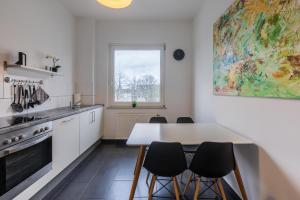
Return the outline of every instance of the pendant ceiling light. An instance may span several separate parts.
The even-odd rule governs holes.
[[[129,6],[130,6],[130,5],[132,2],[132,0],[97,0],[97,2],[107,7],[117,9],[125,8]]]

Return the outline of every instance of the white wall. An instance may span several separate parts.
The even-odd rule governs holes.
[[[30,110],[30,112],[69,105],[73,91],[73,68],[74,50],[73,46],[74,40],[74,20],[71,14],[65,10],[61,3],[56,0],[0,0],[0,25],[1,29],[0,40],[0,77],[15,75],[15,73],[8,74],[4,70],[3,61],[16,62],[16,56],[19,51],[24,51],[27,55],[28,65],[42,68],[46,65],[51,65],[44,58],[46,54],[50,54],[59,57],[63,68],[59,71],[65,75],[62,77],[53,77],[37,76],[27,73],[14,78],[21,78],[33,80],[38,80],[43,79],[45,82],[45,90],[49,93],[51,97],[49,101],[43,105]],[[11,97],[10,85],[3,82],[1,77],[0,86],[0,116],[4,116],[14,114],[10,109]]]
[[[104,138],[109,139],[124,139],[128,137],[128,132],[120,132],[117,130],[125,129],[129,130],[133,119],[140,118],[136,116],[147,116],[145,119],[152,115],[159,114],[167,116],[170,122],[175,122],[176,116],[190,116],[192,111],[192,26],[192,22],[188,21],[178,22],[170,22],[124,21],[114,22],[116,21],[100,21],[96,23],[95,62],[95,71],[94,75],[95,81],[95,85],[96,103],[101,103],[107,105],[108,81],[109,44],[113,43],[128,44],[152,44],[165,43],[167,47],[166,54],[166,71],[165,96],[167,109],[153,110],[127,109],[123,110],[113,109],[105,109],[104,120]],[[183,61],[178,62],[173,59],[173,51],[178,48],[185,49],[186,57]],[[92,34],[84,30],[78,38],[83,41],[85,37]],[[84,27],[83,22],[90,23],[89,20],[80,19],[76,21],[79,26]],[[130,121],[127,125],[121,124],[126,122],[121,122],[120,116],[125,118]],[[89,82],[81,88],[89,88]],[[89,103],[91,100],[85,98],[85,102]],[[81,68],[86,66],[77,66]],[[132,118],[128,117],[132,114]]]
[[[250,199],[255,200],[271,200],[300,199],[300,172],[299,168],[300,164],[299,156],[300,152],[299,143],[300,139],[298,118],[300,109],[300,102],[295,100],[270,99],[260,98],[229,97],[213,96],[213,24],[224,12],[234,0],[206,0],[203,6],[194,22],[194,38],[195,42],[194,51],[194,114],[198,122],[211,121],[215,121],[250,138],[258,145],[258,150],[254,147],[236,147],[236,152],[241,168],[243,176]],[[229,182],[234,185],[231,177],[228,177]]]
[[[82,101],[87,104],[94,104],[94,97],[95,93],[94,88],[95,82],[94,78],[95,60],[95,35],[96,21],[92,19],[82,18],[77,18],[76,21],[76,29],[75,33],[76,37],[75,36],[76,44],[76,73],[75,86],[76,92],[81,94]]]

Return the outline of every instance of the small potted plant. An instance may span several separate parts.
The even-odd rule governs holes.
[[[46,59],[51,59],[53,63],[52,68],[51,66],[50,71],[57,72],[60,67],[61,69],[61,66],[57,65],[57,63],[60,59],[54,56],[48,55],[47,54]]]
[[[135,108],[137,107],[137,101],[133,101],[132,103],[132,107]]]
[[[58,69],[62,67],[58,65],[54,66],[56,67],[52,67],[52,71],[54,72],[58,72]]]

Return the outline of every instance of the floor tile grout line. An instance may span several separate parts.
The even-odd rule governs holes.
[[[80,198],[80,200],[84,197],[83,196],[87,190],[88,187],[97,175],[100,170],[101,169],[103,164],[105,163],[103,162],[101,162],[101,164],[94,174],[95,175],[91,177],[90,181],[88,181],[85,188],[80,196],[79,200]]]
[[[96,176],[101,167],[99,167],[99,169],[97,169],[95,174],[91,178],[87,183],[86,181],[86,185],[85,188],[79,198],[80,199],[82,199],[82,197],[87,188],[90,183],[94,178]],[[74,177],[72,177],[70,182],[63,187],[66,188],[70,185],[75,183],[72,181],[74,180],[75,174]],[[55,194],[54,198],[51,198],[51,200],[54,200],[65,190],[63,189],[62,188],[61,192],[59,192],[56,196]],[[85,182],[75,182],[77,184],[85,184]],[[88,156],[86,159],[87,160],[89,160],[91,157]],[[102,166],[103,163],[104,162],[100,162]],[[75,169],[78,170],[82,167],[77,168],[79,169]],[[92,156],[94,155],[89,155]]]
[[[100,170],[101,169],[103,164],[105,163],[103,162],[101,162],[101,167],[100,165],[99,169],[97,169],[94,175],[94,177],[93,175],[88,183],[87,183],[85,188],[80,196],[80,199],[82,199],[84,194],[85,194],[86,190],[87,192],[88,187],[97,175]],[[118,169],[119,171],[119,168]]]

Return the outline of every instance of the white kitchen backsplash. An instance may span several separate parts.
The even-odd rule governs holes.
[[[81,95],[81,104],[84,105],[91,105],[95,104],[95,96],[91,95]]]
[[[11,116],[9,115],[25,114],[35,112],[62,107],[69,106],[70,101],[72,100],[72,96],[71,95],[69,96],[60,96],[54,97],[56,96],[50,96],[49,100],[43,104],[27,110],[22,113],[18,113],[14,112],[13,111],[10,106],[13,100],[9,98],[7,99],[0,99],[0,117]]]
[[[1,87],[0,94],[0,117],[8,116],[13,115],[25,114],[35,112],[62,107],[69,106],[72,99],[72,94],[60,94],[55,92],[62,88],[57,88],[56,83],[59,79],[63,79],[66,77],[60,77],[38,76],[34,76],[34,74],[26,73],[26,76],[14,75],[10,74],[3,70],[1,74],[2,79],[0,82]],[[33,108],[25,110],[21,113],[17,113],[12,110],[10,106],[13,101],[13,82],[7,83],[4,80],[5,77],[8,77],[12,79],[21,80],[40,81],[41,79],[44,83],[40,86],[49,94],[50,98],[42,105],[37,105]]]

